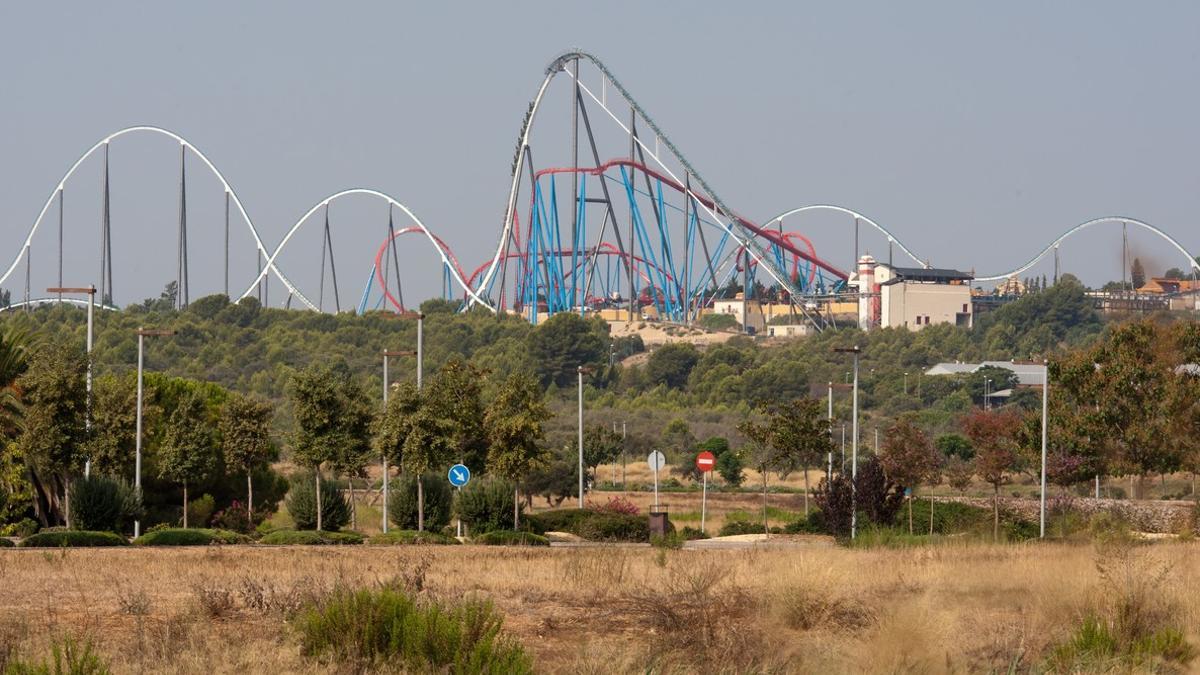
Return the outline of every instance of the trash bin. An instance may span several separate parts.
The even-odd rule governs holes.
[[[649,513],[649,531],[651,536],[664,536],[668,533],[669,525],[668,513],[666,504],[662,504],[651,507]]]

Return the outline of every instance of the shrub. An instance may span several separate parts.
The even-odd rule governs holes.
[[[43,531],[30,536],[21,541],[21,547],[84,547],[107,546],[125,546],[129,543],[125,538],[112,532],[75,530],[64,530],[60,531]]]
[[[338,591],[318,605],[311,605],[292,620],[300,636],[302,655],[331,663],[346,664],[358,671],[368,671],[385,666],[415,672],[494,673],[532,673],[532,662],[520,645],[501,635],[502,617],[488,601],[468,600],[459,605],[445,606],[430,600],[419,602],[398,589],[386,588],[377,590]]]
[[[538,534],[544,534],[550,531],[559,531],[571,533],[588,540],[601,541],[649,542],[649,522],[646,517],[604,512],[588,509],[558,509],[529,515],[525,520],[532,531]]]
[[[32,662],[17,658],[3,658],[4,673],[15,675],[107,675],[111,672],[108,666],[94,650],[90,641],[86,642],[81,645],[69,638],[60,643],[56,641],[51,648],[50,659],[37,662]],[[8,656],[1,652],[0,656]]]
[[[718,536],[730,536],[752,534],[764,534],[765,530],[761,522],[756,522],[740,520],[732,520],[724,523],[719,531]]]
[[[286,500],[287,508],[298,530],[316,530],[316,495],[315,482],[312,474],[299,474],[293,478]],[[350,521],[350,506],[334,480],[321,479],[321,495],[322,527],[327,532],[339,530]]]
[[[453,491],[445,477],[426,472],[421,478],[424,495],[424,525],[426,530],[437,532],[450,522],[453,501]],[[417,484],[415,476],[406,473],[390,485],[389,508],[389,521],[403,530],[417,530],[418,523]],[[509,494],[509,510],[511,511],[511,494]]]
[[[483,545],[500,546],[550,546],[550,541],[546,537],[528,532],[517,532],[510,530],[495,530],[472,538],[471,543]]]
[[[456,538],[444,534],[426,531],[405,530],[393,531],[377,534],[369,538],[366,543],[372,545],[455,545],[460,543]]]
[[[211,524],[216,528],[243,534],[251,534],[270,517],[271,513],[267,508],[255,508],[252,518],[247,515],[246,505],[238,500],[234,500],[228,507],[215,513],[212,517]]]
[[[596,512],[591,510],[570,508],[566,509],[556,509],[530,514],[524,519],[531,531],[543,535],[547,532],[574,532],[579,522],[594,515]]]
[[[223,530],[195,528],[167,528],[150,531],[134,540],[134,545],[145,546],[200,546],[218,544],[243,544],[250,543],[250,538],[244,534]]]
[[[15,545],[11,539],[5,538],[0,538],[0,548],[13,547]]]
[[[656,535],[652,536],[650,542],[652,546],[656,548],[677,550],[683,548],[683,544],[687,539],[681,533],[673,532],[666,535]]]
[[[305,530],[290,530],[283,529],[273,531],[265,535],[258,542],[267,545],[324,545],[361,544],[364,540],[362,535],[352,531],[340,532]]]
[[[710,539],[709,535],[700,529],[686,526],[680,530],[680,535],[686,540],[695,540]]]
[[[460,491],[455,502],[455,511],[473,534],[480,534],[494,530],[513,529],[514,485],[510,482],[489,476],[477,482],[472,481]]]
[[[37,532],[39,528],[39,523],[31,518],[26,517],[17,522],[8,524],[0,528],[0,536],[9,537],[11,536],[20,538],[29,536]]]
[[[730,451],[722,454],[717,458],[716,466],[716,470],[727,484],[733,487],[737,487],[741,486],[744,480],[744,463],[737,453]]]
[[[636,516],[640,514],[640,510],[638,506],[626,498],[618,495],[610,497],[606,503],[600,506],[593,507],[593,510],[605,513],[613,513]]]
[[[200,498],[193,500],[187,505],[188,513],[189,525],[202,527],[208,524],[215,510],[215,500],[211,494],[204,494]]]
[[[123,531],[143,514],[142,502],[136,491],[125,481],[99,475],[74,479],[70,491],[70,504],[72,527],[82,530],[119,532]]]

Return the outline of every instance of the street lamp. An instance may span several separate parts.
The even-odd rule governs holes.
[[[986,411],[990,410],[990,385],[992,381],[990,378],[985,378],[984,385],[985,385],[984,390],[984,410]]]
[[[93,374],[91,354],[93,349],[94,323],[94,310],[96,289],[93,284],[86,287],[52,287],[47,289],[47,293],[58,293],[60,296],[65,293],[74,294],[87,294],[89,299],[87,313],[87,327],[86,350],[88,358],[86,377],[86,387],[87,395],[85,425],[87,430],[90,431],[91,425],[92,385]],[[84,477],[90,476],[91,457],[85,460]]]
[[[137,384],[136,434],[135,453],[135,492],[141,497],[142,438],[143,416],[143,398],[144,337],[162,337],[175,335],[176,330],[146,329],[139,327],[136,332],[138,339]],[[134,520],[134,538],[140,537],[140,520]]]
[[[578,469],[579,473],[578,484],[578,508],[584,509],[584,440],[583,417],[583,378],[584,374],[590,374],[593,372],[592,368],[581,365],[577,366],[578,388]]]
[[[1041,441],[1041,477],[1040,514],[1040,537],[1045,538],[1046,518],[1047,457],[1048,433],[1048,384],[1049,376],[1047,359],[1043,359],[1043,387]]]
[[[905,397],[908,394],[907,387],[908,372],[904,372],[904,383],[903,390]]]
[[[857,466],[857,455],[859,435],[858,426],[859,421],[858,402],[859,367],[859,358],[862,350],[857,345],[851,348],[835,348],[834,351],[838,353],[853,353],[853,385],[852,408],[852,448],[851,471],[852,506],[851,519],[851,539],[856,538],[856,527],[857,523],[856,512],[856,488]]]
[[[390,357],[417,356],[417,367],[416,374],[418,392],[422,387],[423,343],[423,313],[417,313],[417,351],[407,350],[395,351],[383,350],[382,354],[383,364],[383,405],[385,415],[390,387],[389,366]],[[385,451],[382,455],[381,465],[382,471],[382,493],[383,497],[382,516],[382,532],[386,534],[389,530],[389,486],[390,480],[387,456]]]

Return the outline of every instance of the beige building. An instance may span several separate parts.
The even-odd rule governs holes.
[[[875,327],[902,327],[918,331],[928,325],[945,324],[972,326],[973,314],[970,283],[973,276],[956,270],[932,268],[901,268],[875,262],[869,255],[860,259],[858,272],[851,283],[859,289],[860,328],[867,329]]]

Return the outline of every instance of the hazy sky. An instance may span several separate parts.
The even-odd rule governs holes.
[[[567,48],[580,47],[601,57],[727,202],[746,216],[761,219],[805,203],[840,203],[876,219],[933,264],[993,273],[1015,267],[1070,225],[1103,215],[1127,215],[1161,226],[1194,252],[1200,251],[1200,133],[1200,4],[1184,2],[834,3],[628,3],[611,0],[603,3],[125,3],[5,3],[0,6],[0,67],[4,104],[0,109],[0,272],[7,268],[43,204],[71,163],[105,134],[136,123],[163,126],[187,137],[223,171],[271,249],[297,219],[329,193],[352,187],[379,188],[406,203],[472,267],[494,251],[507,193],[512,151],[521,119],[550,59]],[[162,138],[128,138],[112,144],[114,275],[119,303],[155,294],[174,276],[179,148]],[[66,187],[65,211],[66,284],[97,280],[101,165],[93,160]],[[221,289],[221,191],[194,162],[188,164],[193,297]],[[342,302],[359,297],[387,209],[364,200],[334,213]],[[1062,249],[1063,267],[1094,283],[1119,276],[1120,227],[1082,235]],[[822,255],[848,268],[852,249],[845,220],[826,216],[788,223],[812,234]],[[314,293],[321,229],[315,219],[302,232],[283,270]],[[57,205],[34,243],[33,295],[56,281]],[[426,297],[441,288],[426,247],[411,238],[405,295]],[[1152,273],[1185,262],[1156,241],[1131,230],[1131,240]],[[254,259],[243,253],[233,261],[235,293],[252,277]],[[561,90],[546,114],[551,126],[566,120],[567,97]],[[25,274],[21,268],[4,286],[21,296]],[[236,223],[234,245],[250,251],[244,224]],[[864,237],[864,247],[881,256],[881,245]]]

